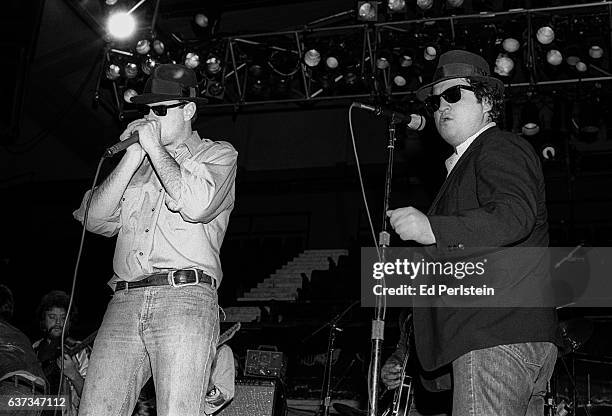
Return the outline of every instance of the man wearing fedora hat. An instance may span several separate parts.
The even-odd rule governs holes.
[[[158,66],[147,81],[143,94],[133,97],[131,102],[148,106],[148,115],[129,124],[119,138],[124,141],[134,132],[138,132],[139,141],[128,148],[116,168],[93,193],[86,226],[88,230],[106,236],[118,236],[113,262],[114,275],[109,282],[114,291],[96,338],[80,405],[80,415],[130,415],[144,384],[152,375],[156,389],[157,415],[203,415],[210,370],[219,332],[217,290],[222,278],[219,253],[234,203],[237,151],[228,143],[201,139],[191,126],[198,104],[207,101],[196,96],[196,74],[182,65],[168,64]],[[89,192],[74,215],[82,223]]]
[[[390,223],[400,238],[426,245],[425,251],[434,259],[455,259],[467,256],[471,248],[515,247],[528,248],[548,246],[548,230],[543,176],[540,163],[531,145],[521,138],[496,127],[503,113],[503,83],[490,75],[489,66],[483,58],[467,51],[453,50],[441,55],[432,82],[418,89],[417,95],[432,115],[440,136],[453,147],[453,152],[446,162],[447,177],[427,214],[412,207],[405,207],[389,211]],[[517,258],[498,250],[489,255],[487,278],[493,276],[492,286],[498,284],[515,289],[506,300],[496,298],[494,308],[455,307],[435,308],[431,306],[415,308],[413,321],[416,350],[424,379],[432,378],[438,388],[445,379],[449,388],[452,375],[453,415],[543,415],[543,394],[553,371],[556,358],[556,317],[554,308],[510,306],[524,286],[543,290],[549,276],[545,254]],[[435,377],[447,370],[446,377]],[[535,253],[546,253],[541,249]]]

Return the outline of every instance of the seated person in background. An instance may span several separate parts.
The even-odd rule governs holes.
[[[19,330],[9,323],[12,318],[14,306],[13,295],[8,287],[0,284],[0,396],[16,396],[23,397],[45,395],[48,391],[44,374],[27,337]],[[36,410],[29,411],[20,409],[14,412],[4,409],[1,414],[9,416],[14,414],[19,416],[36,415],[40,412]]]
[[[65,292],[56,290],[50,292],[43,297],[37,311],[43,338],[34,343],[33,347],[42,366],[46,376],[50,383],[51,389],[50,394],[57,394],[60,387],[61,349],[60,345],[62,330],[66,318],[66,314],[70,298]],[[82,391],[89,361],[87,348],[81,349],[75,354],[69,354],[65,351],[78,346],[79,342],[69,336],[70,325],[76,315],[75,307],[66,326],[65,337],[64,372],[64,380],[61,394],[67,395],[70,406],[64,409],[63,415],[77,416]]]

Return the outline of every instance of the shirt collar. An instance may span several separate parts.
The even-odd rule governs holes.
[[[454,153],[459,157],[466,151],[474,140],[483,132],[489,128],[494,126],[497,124],[494,122],[490,122],[484,126],[478,131],[463,142],[457,146],[455,147],[455,151]]]
[[[193,131],[190,137],[182,143],[178,145],[174,153],[176,156],[180,154],[185,147],[192,157],[195,154],[201,142],[201,139],[198,134],[197,131]]]

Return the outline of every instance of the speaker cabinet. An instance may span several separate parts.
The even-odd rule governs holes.
[[[226,406],[217,413],[217,415],[228,416],[284,416],[286,412],[286,400],[283,389],[278,380],[247,378],[242,379],[236,379],[235,386],[235,394],[233,400]]]

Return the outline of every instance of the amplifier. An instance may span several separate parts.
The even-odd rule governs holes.
[[[282,352],[261,350],[247,350],[244,375],[246,376],[263,377],[278,378],[283,379],[286,373],[287,361],[285,356]]]
[[[235,394],[233,400],[218,413],[218,415],[227,416],[284,416],[286,409],[286,402],[283,391],[278,380],[254,379],[236,379],[235,384]]]

